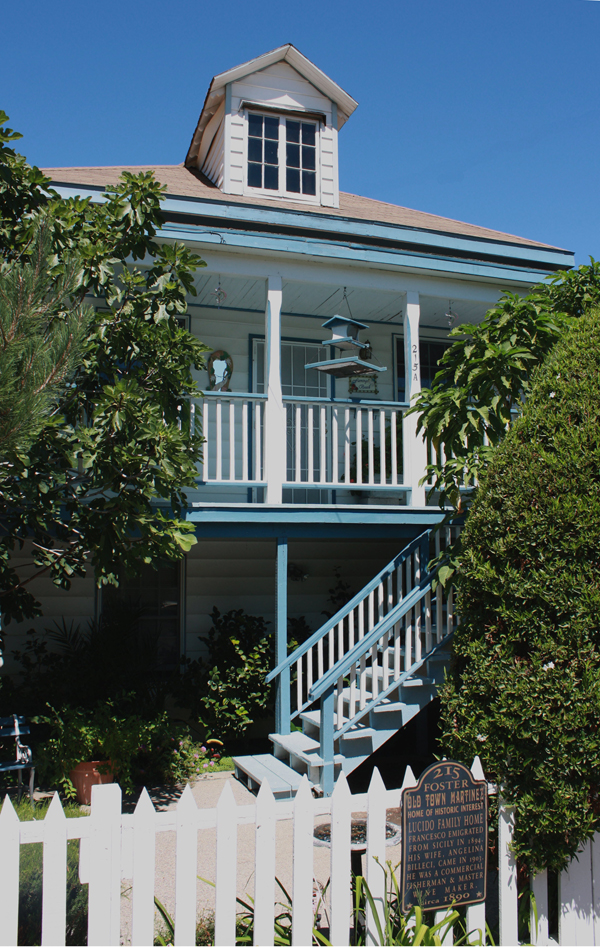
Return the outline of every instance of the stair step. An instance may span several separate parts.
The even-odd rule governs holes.
[[[283,799],[294,798],[303,777],[282,761],[269,754],[234,757],[235,776],[248,786],[249,790],[255,790],[267,781],[276,799]]]
[[[303,732],[292,732],[288,735],[272,734],[269,735],[269,740],[277,747],[281,748],[283,751],[291,756],[299,759],[313,767],[322,766],[323,760],[320,755],[320,743]],[[341,755],[335,755],[334,760],[335,763],[341,763]]]

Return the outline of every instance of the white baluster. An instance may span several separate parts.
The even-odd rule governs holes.
[[[254,479],[258,481],[262,480],[263,465],[262,462],[262,425],[264,421],[264,408],[262,402],[258,402],[254,405],[256,409],[255,414],[255,447],[256,447],[254,460],[255,470]]]
[[[322,677],[324,672],[323,637],[321,637],[317,643],[317,649],[318,671],[318,680]]]
[[[302,407],[300,403],[297,403],[295,407],[295,482],[300,483],[302,479],[301,469],[301,460],[302,452],[301,448],[302,444],[301,440],[302,430]]]
[[[320,407],[320,432],[320,444],[319,471],[320,475],[319,479],[321,484],[326,483],[327,479],[326,473],[327,469],[327,459],[326,436],[327,429],[326,422],[326,406],[322,404]]]
[[[344,701],[344,697],[343,693],[344,689],[344,679],[342,675],[338,680],[336,684],[336,711],[337,715],[336,728],[338,730],[342,728],[344,723],[343,707]]]
[[[202,423],[203,427],[202,432],[205,440],[202,446],[202,480],[207,482],[209,477],[209,433],[209,400],[205,398],[202,408]]]
[[[363,483],[362,472],[362,455],[363,451],[362,436],[362,411],[359,407],[356,411],[356,482],[359,486]]]
[[[380,484],[385,485],[387,481],[386,464],[386,440],[385,417],[385,411],[380,409],[379,416],[380,440]]]
[[[302,656],[296,661],[296,680],[297,702],[297,709],[300,710],[302,706],[303,702],[302,693]]]
[[[379,656],[378,641],[370,648],[371,660],[372,684],[371,683],[372,698],[378,697],[379,689]]]
[[[360,710],[363,710],[366,704],[366,656],[364,653],[360,659],[360,699],[359,706]]]
[[[249,439],[248,416],[248,403],[245,399],[242,404],[242,435],[241,439],[242,443],[242,480],[252,479],[249,471],[248,462],[248,449]]]
[[[235,437],[235,403],[232,398],[229,405],[229,481],[235,481],[236,479]]]
[[[350,485],[350,455],[351,435],[350,410],[346,407],[344,414],[344,481],[346,485]]]
[[[425,642],[426,652],[431,651],[432,645],[431,599],[431,594],[429,590],[425,595],[424,599],[425,609]]]
[[[338,484],[340,480],[339,475],[339,444],[338,440],[339,436],[338,417],[339,407],[335,405],[331,405],[331,412],[332,449],[332,462],[331,483]]]
[[[368,421],[368,481],[369,485],[375,484],[374,461],[374,434],[373,413],[373,409],[369,408],[367,411]]]
[[[392,411],[390,416],[391,418],[391,467],[390,478],[392,486],[398,484],[398,469],[397,430],[397,411]]]
[[[221,399],[217,399],[216,404],[216,481],[221,483],[222,479],[222,404]]]
[[[307,659],[307,681],[306,688],[307,698],[313,684],[313,660],[314,652],[312,646],[307,653],[306,657]]]
[[[310,484],[314,483],[314,411],[313,404],[309,403],[307,411],[307,418],[308,422],[307,426],[308,446],[307,444],[308,467],[308,475],[307,480]]]

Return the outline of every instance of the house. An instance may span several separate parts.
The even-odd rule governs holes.
[[[151,170],[167,188],[161,239],[184,241],[208,263],[196,276],[197,296],[189,301],[189,329],[212,348],[207,371],[198,379],[205,395],[193,408],[206,440],[196,491],[190,492],[190,516],[200,541],[181,564],[138,576],[137,587],[167,663],[198,654],[198,635],[209,628],[211,608],[241,608],[272,621],[276,636],[278,700],[274,757],[264,755],[237,762],[251,786],[267,775],[279,795],[293,793],[300,771],[327,794],[337,768],[350,772],[431,700],[448,654],[446,647],[454,622],[452,600],[427,588],[428,530],[442,518],[423,480],[428,452],[406,412],[414,395],[432,379],[454,317],[476,323],[505,291],[521,293],[551,272],[574,265],[572,254],[549,245],[339,191],[337,137],[357,107],[356,101],[290,44],[213,77],[182,165],[146,168],[105,167],[46,169],[59,193],[101,199],[102,191],[125,171]],[[48,615],[83,621],[101,608],[92,578],[75,582],[68,596],[40,579],[37,591]],[[323,611],[337,572],[357,595],[343,611],[323,626]],[[287,658],[287,616],[304,616],[315,633],[296,654]],[[302,720],[303,731],[290,733],[290,718]]]

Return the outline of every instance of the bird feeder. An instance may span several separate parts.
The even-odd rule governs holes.
[[[336,378],[345,378],[363,375],[376,376],[379,372],[386,371],[386,367],[374,365],[370,362],[372,351],[369,343],[361,342],[358,338],[360,331],[369,327],[365,324],[351,318],[335,315],[323,324],[323,328],[331,329],[333,338],[323,341],[322,345],[333,345],[344,353],[336,359],[317,362],[305,365],[305,369],[313,369],[330,375]]]

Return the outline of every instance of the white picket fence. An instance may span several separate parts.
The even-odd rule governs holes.
[[[189,786],[184,790],[175,810],[157,812],[144,789],[133,815],[122,814],[121,790],[117,784],[93,787],[91,815],[67,820],[58,797],[54,797],[44,820],[20,822],[8,796],[0,814],[0,945],[17,945],[20,846],[43,842],[43,888],[42,945],[64,945],[66,920],[66,863],[68,839],[80,839],[80,881],[89,885],[88,945],[116,945],[120,944],[121,879],[132,880],[132,945],[153,945],[155,918],[155,852],[157,832],[176,832],[175,923],[174,945],[194,945],[197,909],[198,830],[216,828],[215,945],[235,945],[237,830],[241,824],[255,824],[254,944],[266,946],[274,944],[274,918],[279,897],[275,889],[277,820],[293,820],[292,913],[292,944],[311,945],[313,924],[314,818],[327,815],[331,819],[332,833],[327,911],[332,945],[348,945],[351,913],[351,813],[367,811],[366,878],[377,906],[385,898],[383,866],[386,859],[386,809],[400,806],[401,790],[386,790],[376,769],[368,793],[351,795],[344,775],[338,779],[332,798],[313,799],[306,777],[293,801],[275,801],[267,783],[262,786],[255,804],[238,806],[228,781],[215,809],[198,809]],[[559,879],[559,944],[600,945],[600,837],[595,838]],[[509,808],[501,806],[499,829],[499,928],[501,945],[518,945],[516,864],[510,850],[513,817]],[[545,873],[534,879],[538,918],[537,933],[532,925],[532,943],[548,946],[548,891]],[[485,905],[469,906],[466,919],[469,929],[485,929]],[[367,944],[379,945],[373,917],[367,912]],[[471,767],[476,779],[484,778],[478,758]],[[402,789],[417,784],[408,768]]]

